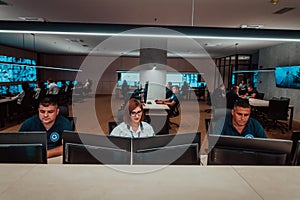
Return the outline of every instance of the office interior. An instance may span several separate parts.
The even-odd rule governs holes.
[[[201,132],[201,148],[199,156],[205,155],[207,149],[206,138],[207,131],[204,120],[212,117],[212,106],[207,105],[208,93],[212,91],[223,82],[228,90],[243,79],[254,81],[257,91],[264,94],[263,100],[268,100],[274,97],[288,97],[293,108],[293,116],[292,127],[283,133],[280,129],[274,129],[266,130],[269,139],[291,140],[293,132],[300,130],[300,115],[298,99],[300,89],[276,87],[275,68],[285,66],[299,66],[299,30],[258,30],[234,28],[229,30],[225,28],[199,29],[191,27],[162,26],[158,28],[169,28],[171,32],[181,30],[185,35],[195,32],[213,33],[213,38],[195,39],[200,44],[201,48],[197,46],[194,50],[178,51],[173,46],[164,58],[154,58],[158,60],[146,56],[146,62],[151,63],[148,70],[163,64],[169,72],[192,74],[200,74],[201,81],[207,84],[204,97],[199,98],[193,90],[190,97],[183,100],[181,104],[187,114],[169,120],[179,123],[179,127],[172,126],[168,130],[170,135],[197,132]],[[63,80],[83,82],[88,78],[93,80],[92,90],[88,96],[73,96],[73,102],[69,104],[70,111],[69,115],[77,118],[76,131],[87,133],[109,135],[108,122],[118,121],[118,111],[124,103],[124,98],[120,93],[120,85],[118,85],[118,72],[138,71],[141,64],[140,43],[124,48],[124,52],[107,53],[106,49],[101,49],[105,43],[100,43],[113,36],[83,36],[85,39],[80,40],[78,35],[68,34],[61,35],[54,32],[65,30],[73,26],[75,31],[81,32],[91,29],[102,30],[102,24],[63,24],[57,23],[54,27],[52,23],[40,22],[32,23],[22,22],[0,22],[1,27],[13,28],[16,32],[0,33],[0,55],[11,57],[31,59],[36,61],[38,81],[46,82],[49,78],[59,81]],[[271,185],[280,184],[285,181],[279,174],[289,178],[293,183],[298,184],[296,179],[297,167],[291,167],[289,162],[284,168],[271,168],[228,165],[208,168],[210,176],[220,176],[223,180],[232,181],[249,199],[294,197],[298,197],[298,192],[287,186],[283,186],[277,190],[276,195],[266,192]],[[155,165],[135,167],[143,172],[161,171],[154,176],[146,177],[145,181],[153,179],[173,186],[174,190],[169,191],[178,194],[175,190],[177,181],[172,179],[170,175],[178,174],[186,184],[190,180],[194,180],[188,185],[202,185],[206,187],[212,187],[216,184],[225,189],[228,199],[241,199],[241,195],[227,191],[224,185],[217,181],[218,177],[212,178],[214,184],[204,180],[210,179],[205,174],[206,170],[199,171],[193,167],[183,170],[188,173],[180,172],[180,168],[170,168],[159,171]],[[99,49],[95,48],[88,49],[89,55],[85,52],[67,53],[56,51],[44,52],[41,47],[46,37],[49,37],[53,44],[64,41],[67,48],[73,48],[84,45],[84,41],[97,40]],[[42,180],[49,178],[39,166],[26,165],[21,169],[19,164],[1,166],[5,172],[19,170],[21,175],[31,170],[22,180],[5,193],[3,193],[3,197],[21,197],[11,192],[17,186],[26,182],[38,174],[42,174]],[[102,178],[105,173],[120,177],[113,180],[122,180],[118,173],[133,170],[128,166],[124,166],[111,170],[101,166],[89,166],[95,177],[91,177],[87,172],[82,175],[87,176],[92,180],[81,184],[73,183],[78,188],[92,185],[102,187],[98,182],[94,183],[96,178]],[[15,118],[11,120],[5,119],[5,123],[0,132],[16,132],[22,122]],[[59,181],[66,182],[65,175],[73,172],[77,174],[85,169],[84,165],[77,166],[67,165],[71,171],[63,170]],[[48,160],[49,171],[60,169],[51,163],[60,165],[64,162],[61,158]],[[231,44],[224,48],[219,48],[220,53],[211,50],[225,41],[221,37],[225,35],[231,38],[225,40]],[[191,199],[200,197],[194,193],[193,186],[184,190],[190,192]],[[17,180],[10,173],[2,174],[4,178]],[[243,43],[254,44],[258,46],[248,49]],[[133,28],[151,28],[151,26],[137,25]],[[126,180],[135,181],[129,172]],[[205,194],[211,197],[218,198],[218,194]],[[34,32],[26,31],[27,27],[35,28]],[[44,33],[38,32],[44,28],[51,33]],[[118,25],[110,25],[112,30],[118,29]],[[202,179],[196,180],[192,177],[196,174]],[[169,178],[169,180],[159,180],[159,176]],[[259,182],[268,183],[262,189]],[[122,31],[127,31],[126,26],[120,25]],[[140,84],[130,88],[133,92]],[[109,191],[110,196],[117,198],[118,194],[114,195]],[[56,41],[55,36],[63,38],[64,39]],[[242,38],[251,35],[254,39]],[[13,42],[6,42],[9,38],[13,38]],[[19,195],[29,193],[23,190]],[[128,195],[125,190],[119,193]],[[146,188],[140,192],[149,192]],[[214,69],[206,67],[215,65]],[[7,86],[11,83],[0,83]],[[274,36],[276,40],[268,40]],[[118,50],[123,48],[112,46]],[[248,183],[248,185],[243,182],[244,178]],[[36,181],[43,187],[43,183]],[[73,176],[72,181],[78,177]],[[93,66],[89,71],[89,65]],[[290,122],[285,120],[286,125]],[[49,42],[47,46],[51,49]],[[199,165],[203,165],[202,160]],[[252,178],[254,173],[256,178]],[[258,177],[266,178],[262,180]],[[120,183],[120,187],[125,186]],[[205,55],[199,54],[205,52]]]

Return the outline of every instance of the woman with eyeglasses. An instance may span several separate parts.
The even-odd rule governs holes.
[[[151,125],[146,122],[142,121],[143,120],[144,112],[142,103],[139,100],[132,98],[127,103],[124,109],[123,119],[124,121],[116,127],[113,130],[110,134],[111,136],[128,137],[135,138],[146,137],[150,137],[155,136],[154,130],[153,129]]]

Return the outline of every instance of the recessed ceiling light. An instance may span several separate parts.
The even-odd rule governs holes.
[[[25,21],[32,21],[41,22],[45,22],[46,20],[44,18],[40,17],[18,17],[18,19]]]
[[[70,42],[79,43],[83,43],[84,41],[82,39],[76,38],[66,38],[65,40],[69,41]]]
[[[205,46],[208,47],[213,47],[222,46],[222,43],[206,43]]]
[[[257,24],[253,24],[249,25],[245,24],[243,24],[239,26],[241,27],[239,28],[245,29],[243,28],[255,29],[259,29],[263,27],[265,25]]]

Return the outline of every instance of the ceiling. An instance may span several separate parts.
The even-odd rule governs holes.
[[[234,28],[240,29],[241,25],[247,25],[262,26],[262,29],[300,30],[300,0],[279,0],[278,4],[274,5],[268,0],[253,0],[249,1],[235,0],[126,0],[53,0],[49,1],[31,0],[22,1],[18,0],[0,0],[0,3],[7,5],[0,5],[0,20],[7,21],[23,21],[23,19],[39,21],[43,23],[54,22],[81,23],[84,28],[80,31],[85,31],[84,23],[109,24],[124,24],[139,25],[156,26],[203,27],[211,27]],[[68,34],[64,35],[56,34],[41,34],[37,33],[33,34],[29,33],[24,34],[18,33],[0,33],[0,44],[33,50],[44,53],[57,54],[86,54],[93,50],[103,52],[102,46],[103,42],[109,38],[108,36],[98,36],[76,35]],[[237,53],[255,53],[258,49],[283,43],[283,41],[249,40],[232,39],[201,38],[194,40],[213,57],[220,57]],[[191,56],[197,53],[195,48],[178,40],[172,47],[182,54]],[[106,53],[117,54],[137,55],[139,50],[135,50],[128,52],[124,52],[117,48],[110,48],[106,46]],[[275,14],[273,13],[284,8],[292,8],[290,11],[282,14]],[[64,28],[62,24],[59,28]]]

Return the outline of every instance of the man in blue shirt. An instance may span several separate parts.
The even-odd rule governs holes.
[[[62,155],[63,151],[62,141],[63,137],[63,130],[73,130],[68,119],[60,115],[59,114],[59,110],[58,105],[56,99],[53,95],[48,95],[40,101],[38,109],[38,115],[33,116],[26,120],[22,125],[19,131],[43,131],[47,132],[47,157],[49,158]]]
[[[262,138],[266,138],[266,134],[263,127],[262,126],[256,119],[250,117],[251,108],[248,100],[242,100],[242,99],[235,102],[234,107],[231,112],[231,115],[225,117],[218,120],[214,128],[214,134],[217,134],[233,136],[237,136],[253,138],[253,137]]]

